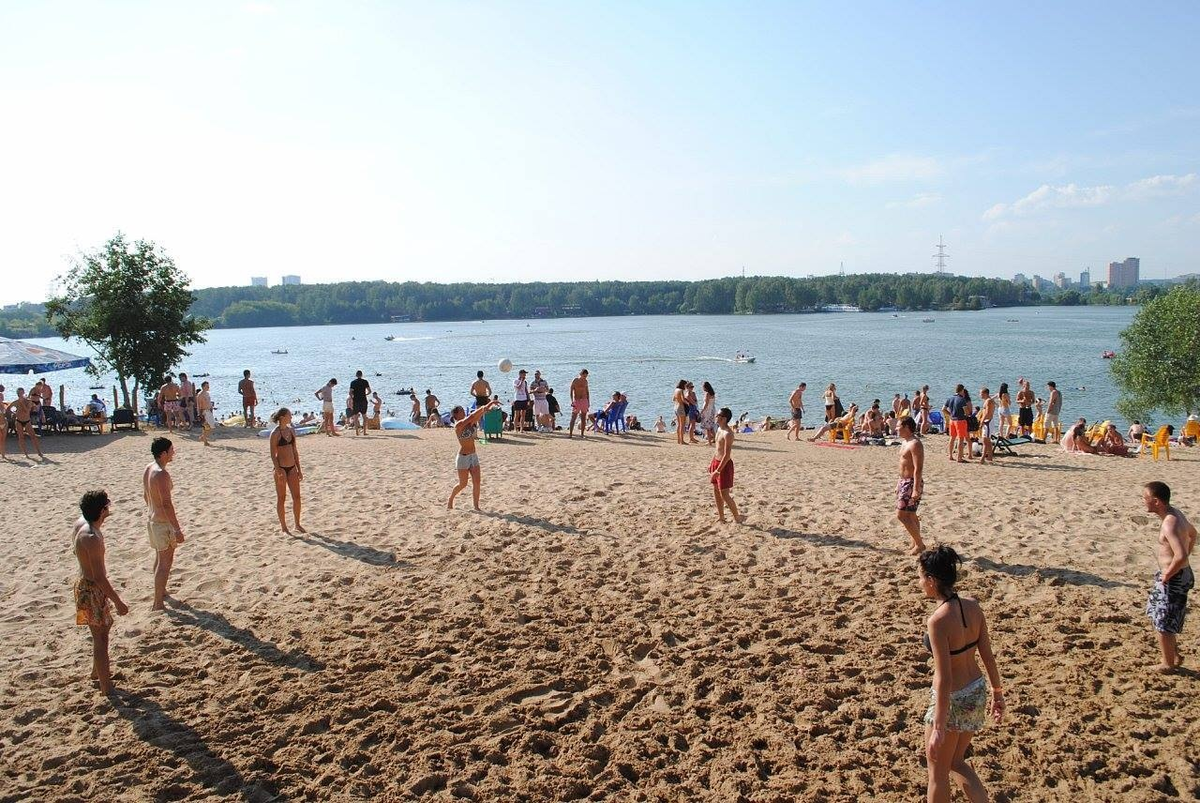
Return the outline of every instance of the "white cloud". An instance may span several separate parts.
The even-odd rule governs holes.
[[[1096,207],[1119,201],[1140,201],[1184,192],[1195,186],[1200,186],[1200,179],[1195,172],[1179,176],[1171,175],[1160,175],[1142,179],[1120,187],[1111,185],[1083,186],[1074,184],[1056,185],[1044,184],[1029,194],[1011,203],[997,203],[985,211],[981,217],[985,220],[997,220],[1008,217],[1022,217],[1053,209],[1084,208]]]
[[[851,184],[876,184],[907,181],[926,181],[940,177],[944,172],[944,168],[937,158],[904,154],[893,154],[863,164],[846,168],[840,171],[841,176]]]
[[[913,209],[927,207],[940,202],[942,198],[941,194],[937,193],[918,193],[907,200],[887,202],[886,207],[890,209],[901,208],[906,208]]]
[[[276,6],[267,2],[253,1],[245,3],[242,7],[243,12],[253,15],[260,16],[274,14],[277,10]]]

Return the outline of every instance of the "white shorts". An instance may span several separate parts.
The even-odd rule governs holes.
[[[1044,417],[1044,424],[1047,429],[1048,430],[1054,427],[1058,427],[1060,415],[1058,414],[1050,414],[1046,413]]]
[[[535,416],[542,416],[549,415],[549,410],[548,401],[545,399],[535,399],[533,401],[533,408]]]
[[[205,427],[210,429],[215,427],[215,418],[212,409],[206,409],[203,414],[203,423]]]
[[[324,413],[334,414],[335,410],[333,402],[323,402],[322,409]]]

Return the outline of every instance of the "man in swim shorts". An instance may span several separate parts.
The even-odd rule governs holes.
[[[371,391],[369,381],[364,378],[362,370],[358,370],[350,384],[350,389],[351,408],[353,412],[354,427],[356,435],[367,435],[367,427],[368,397]]]
[[[1028,381],[1021,377],[1018,381],[1019,388],[1016,399],[1018,407],[1018,424],[1021,436],[1030,437],[1032,433],[1032,428],[1034,421],[1033,405],[1035,400],[1035,395]]]
[[[915,437],[917,426],[912,416],[905,416],[898,422],[898,433],[903,443],[900,454],[899,479],[896,492],[897,498],[896,505],[897,517],[911,537],[912,545],[909,554],[918,555],[925,550],[920,531],[920,521],[917,515],[917,510],[924,492],[923,476],[924,451],[922,442]]]
[[[102,693],[109,694],[112,690],[108,645],[110,628],[113,622],[111,606],[115,605],[118,615],[126,615],[129,609],[119,596],[107,578],[105,560],[105,541],[100,527],[111,513],[110,499],[104,490],[86,492],[80,501],[81,516],[75,523],[73,533],[73,550],[78,560],[80,573],[74,585],[74,594],[77,625],[87,625],[91,631],[93,651],[92,679],[97,682]]]
[[[789,406],[791,410],[791,419],[785,439],[790,439],[794,436],[796,441],[799,442],[802,428],[802,421],[804,409],[803,400],[803,395],[806,389],[806,383],[802,381],[789,397]]]
[[[1162,659],[1156,670],[1165,673],[1173,673],[1184,661],[1177,648],[1177,637],[1182,631],[1185,619],[1188,593],[1194,585],[1194,575],[1189,562],[1190,555],[1195,546],[1197,535],[1196,529],[1177,508],[1170,505],[1171,490],[1164,482],[1152,481],[1144,485],[1143,498],[1147,512],[1157,515],[1161,522],[1158,538],[1157,560],[1160,567],[1149,595],[1146,611],[1158,636]]]
[[[477,373],[477,379],[471,384],[470,391],[474,398],[476,407],[483,407],[490,403],[492,394],[491,386],[484,378],[484,372],[480,369]]]
[[[952,462],[956,461],[955,452],[957,446],[957,462],[964,462],[964,454],[969,443],[968,418],[971,413],[971,406],[966,394],[965,386],[958,383],[954,394],[946,402],[943,408],[943,416],[948,419],[947,424],[950,437],[949,450],[949,457]]]
[[[181,391],[172,374],[167,374],[166,380],[159,390],[158,397],[158,402],[163,418],[163,422],[169,431],[173,431],[176,426],[181,424],[182,418],[182,412],[180,400],[181,396]]]
[[[167,437],[154,438],[151,447],[153,462],[147,466],[143,476],[143,489],[148,513],[147,528],[150,545],[155,550],[154,579],[154,602],[151,610],[163,610],[167,583],[172,566],[176,545],[183,543],[185,539],[174,508],[171,493],[174,485],[166,467],[173,459],[175,454],[173,444]]]
[[[333,397],[333,390],[337,383],[336,378],[331,378],[323,387],[313,394],[322,403],[322,422],[321,429],[329,436],[337,436],[338,434],[335,429],[335,411]]]
[[[1061,432],[1060,417],[1063,399],[1061,394],[1054,381],[1047,381],[1047,388],[1049,392],[1044,420],[1045,432],[1046,443],[1058,443]]]
[[[247,368],[243,373],[243,379],[239,381],[237,389],[242,398],[242,405],[244,420],[244,426],[249,427],[254,426],[255,410],[257,403],[257,398],[255,384],[251,377],[251,371]]]
[[[724,512],[727,505],[736,523],[743,523],[747,516],[740,514],[731,493],[734,482],[734,465],[731,452],[735,436],[729,425],[733,415],[729,408],[723,406],[716,415],[717,432],[715,438],[716,453],[709,465],[710,482],[713,486],[714,496],[719,522],[727,522]]]
[[[209,438],[215,425],[209,382],[206,380],[201,383],[201,389],[195,399],[197,415],[202,426],[201,442],[206,446],[210,446]]]
[[[980,438],[982,450],[980,464],[989,463],[994,464],[994,444],[992,438],[992,424],[996,410],[996,400],[991,397],[989,388],[983,387],[980,392],[981,404],[978,414]]]
[[[583,368],[577,377],[571,381],[570,394],[572,413],[568,428],[568,438],[572,437],[574,426],[577,416],[580,422],[580,437],[583,437],[586,429],[590,403],[589,397],[588,370]]]

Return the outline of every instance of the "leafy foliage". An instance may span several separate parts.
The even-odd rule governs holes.
[[[204,341],[203,333],[209,322],[191,315],[193,300],[188,278],[165,253],[152,242],[140,240],[130,244],[120,232],[97,251],[81,254],[64,276],[59,277],[61,293],[46,304],[46,317],[63,338],[78,338],[93,348],[98,356],[89,371],[97,377],[111,370],[117,374],[126,406],[131,402],[127,381],[133,379],[135,396],[137,387],[155,387],[188,353],[185,347]]]
[[[1193,284],[1177,287],[1144,305],[1127,328],[1121,333],[1122,347],[1109,368],[1121,393],[1117,409],[1127,417],[1145,420],[1158,410],[1170,416],[1200,412],[1200,288]]]

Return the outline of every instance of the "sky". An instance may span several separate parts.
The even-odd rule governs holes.
[[[297,274],[307,283],[349,280],[486,281],[707,278],[739,274],[806,275],[933,270],[934,245],[944,235],[952,272],[983,276],[1104,274],[1107,262],[1138,255],[1144,279],[1200,272],[1200,3],[1150,3],[464,2],[0,2],[0,276],[0,303],[44,300],[75,254],[99,247],[116,232],[157,242],[200,287],[248,284],[251,276]]]

